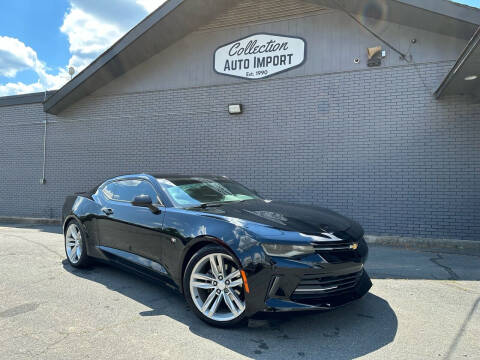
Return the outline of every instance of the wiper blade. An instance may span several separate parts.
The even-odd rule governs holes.
[[[241,200],[234,200],[230,201],[218,202],[202,203],[198,205],[192,206],[189,208],[201,208],[203,209],[211,207],[219,207],[224,205],[227,204],[241,203],[252,200],[256,200],[254,199],[245,199]]]
[[[202,204],[194,206],[191,207],[194,208],[200,208],[204,209],[210,207],[218,207],[224,204],[222,203],[202,203]]]

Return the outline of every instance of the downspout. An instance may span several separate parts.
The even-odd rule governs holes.
[[[45,111],[44,110],[45,114],[44,126],[43,145],[43,162],[42,173],[42,177],[40,181],[41,184],[45,184],[46,182],[45,174],[46,170],[46,150],[47,130],[47,112]],[[47,92],[45,89],[44,99],[44,103],[45,103],[47,96]]]

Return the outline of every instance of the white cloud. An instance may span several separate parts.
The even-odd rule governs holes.
[[[10,82],[6,84],[0,84],[0,96],[34,92],[46,90],[57,89],[64,85],[70,78],[67,69],[73,65],[77,74],[148,14],[162,4],[166,0],[116,0],[115,2],[95,0],[71,0],[69,10],[65,13],[63,23],[59,30],[68,37],[71,57],[65,67],[57,69],[55,74],[47,70],[47,66],[38,59],[36,52],[18,39],[0,36],[0,75],[13,78],[21,71],[28,69],[34,70],[38,76],[37,83],[25,84],[21,82]]]
[[[149,13],[155,10],[167,0],[136,0],[136,3],[144,7],[144,8]]]
[[[72,55],[69,62],[68,66],[73,66],[77,73],[82,70],[95,58],[118,39],[121,37],[124,32],[118,26],[105,22],[89,13],[86,12],[74,4],[65,16],[64,21],[60,29],[61,32],[67,35],[69,42],[69,50]]]
[[[44,63],[39,60],[36,52],[18,39],[5,36],[0,36],[0,74],[7,77],[14,78],[18,72],[29,69],[35,71],[38,77],[37,83],[25,84],[21,82],[10,82],[0,86],[0,96],[41,91],[47,89],[53,89],[62,86],[68,79],[68,73],[63,69],[58,69],[56,75],[49,74]]]
[[[25,84],[21,82],[16,82],[18,83],[8,83],[4,85],[0,85],[0,96],[5,96],[17,94],[30,93],[44,91],[44,89],[43,85],[39,82],[34,83],[30,84]]]
[[[76,70],[77,74],[82,70],[104,51],[119,39],[149,13],[166,1],[164,0],[116,0],[115,3],[95,0],[71,0],[71,9],[65,14],[64,21],[60,29],[62,33],[66,34],[69,40],[71,57],[69,62],[68,67],[73,66]]]
[[[35,67],[38,61],[36,52],[32,48],[28,47],[22,42],[15,38],[4,36],[0,36],[0,75],[8,77],[15,77],[18,72],[27,69]]]

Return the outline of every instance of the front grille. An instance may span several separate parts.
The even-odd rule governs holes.
[[[358,283],[363,273],[363,270],[358,272],[337,276],[325,276],[314,274],[304,275],[292,295],[292,298],[300,299],[301,298],[321,298],[327,296],[337,295],[343,292],[353,289]]]
[[[352,246],[354,243],[350,241],[347,241],[344,240],[340,241],[324,241],[320,242],[312,243],[312,245],[317,252],[328,251],[337,251],[348,250],[352,250]]]

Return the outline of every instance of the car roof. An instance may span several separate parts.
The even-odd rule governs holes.
[[[138,177],[140,178],[151,177],[159,179],[176,179],[183,178],[181,179],[190,178],[197,178],[218,179],[222,178],[225,179],[229,177],[225,176],[216,175],[208,174],[176,174],[154,173],[140,173],[136,174],[128,174],[120,175],[107,179],[98,186],[104,183],[113,180],[118,180]]]
[[[124,179],[139,178],[146,178],[151,177],[159,179],[167,179],[165,180],[174,179],[196,178],[217,179],[221,179],[219,178],[227,179],[227,176],[223,176],[207,174],[196,174],[192,175],[192,174],[188,175],[184,174],[170,174],[148,173],[139,173],[137,174],[127,174],[111,177],[107,179],[100,183],[89,191],[89,193],[95,193],[97,189],[106,183],[112,181],[116,181]]]
[[[153,177],[161,179],[166,179],[187,178],[205,178],[209,179],[228,178],[225,176],[216,175],[208,174],[192,174],[188,175],[184,174],[146,174]]]

